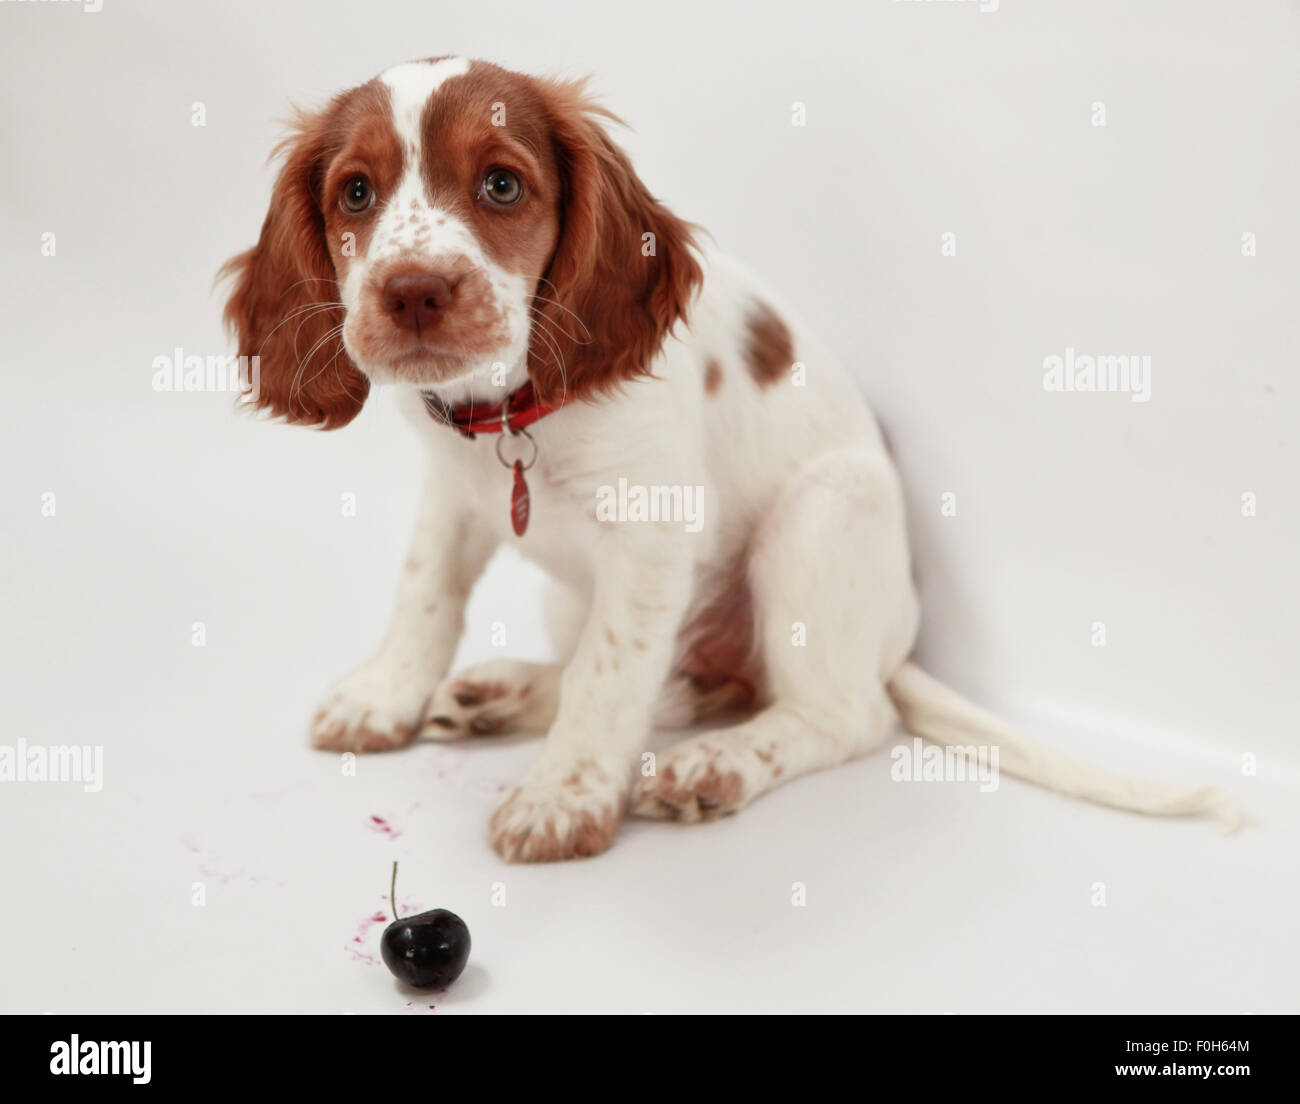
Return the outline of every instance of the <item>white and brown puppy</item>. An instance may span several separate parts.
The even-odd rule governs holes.
[[[529,728],[547,733],[541,755],[491,818],[492,845],[508,860],[552,860],[599,853],[611,844],[624,811],[696,821],[735,811],[775,785],[881,747],[901,717],[916,732],[943,743],[998,745],[1001,769],[1089,799],[1147,812],[1235,814],[1222,792],[1133,782],[1027,744],[909,663],[918,623],[899,482],[870,411],[828,349],[737,266],[701,248],[688,226],[649,195],[578,84],[537,79],[459,57],[401,64],[298,121],[258,244],[227,265],[235,286],[226,311],[243,355],[260,357],[259,404],[291,422],[335,428],[357,415],[372,383],[394,384],[428,450],[427,488],[388,634],[375,656],[332,688],[312,725],[317,747],[363,751],[394,749],[415,740]],[[557,580],[560,662],[554,666],[498,661],[448,677],[468,593],[496,546],[511,541]],[[728,722],[661,753],[653,776],[636,771],[653,728],[691,725],[716,717]],[[664,509],[601,510],[613,488]]]

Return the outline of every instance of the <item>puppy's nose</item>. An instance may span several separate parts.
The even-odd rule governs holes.
[[[436,322],[441,311],[448,306],[452,298],[452,286],[444,277],[430,274],[393,276],[386,281],[382,295],[383,307],[397,325],[417,332],[427,328]]]

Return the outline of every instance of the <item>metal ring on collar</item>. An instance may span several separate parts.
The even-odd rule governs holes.
[[[537,444],[525,427],[513,432],[511,436],[517,437],[521,436],[527,439],[532,447],[531,455],[527,463],[522,465],[522,470],[527,471],[535,464],[539,452]],[[498,460],[507,468],[513,467],[513,463],[505,459],[502,452],[502,447],[508,438],[503,432],[496,440],[496,452]]]

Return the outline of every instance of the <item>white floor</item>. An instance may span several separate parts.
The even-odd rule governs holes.
[[[0,741],[103,746],[104,789],[88,794],[74,784],[0,783],[0,1010],[268,1010],[418,1012],[559,1010],[1296,1011],[1300,1003],[1294,939],[1300,917],[1296,870],[1300,804],[1289,776],[1264,759],[1256,777],[1243,777],[1234,761],[1180,758],[1159,746],[1017,718],[1044,737],[1107,764],[1167,778],[1224,782],[1245,797],[1259,825],[1227,838],[1211,823],[1157,821],[1080,804],[1007,779],[994,794],[955,784],[896,784],[885,754],[781,788],[735,818],[701,827],[629,820],[612,851],[592,861],[544,867],[505,867],[485,843],[485,824],[498,795],[535,753],[523,738],[435,745],[359,760],[356,776],[344,776],[338,757],[306,748],[304,722],[327,681],[364,656],[381,632],[415,500],[406,442],[386,446],[386,413],[359,425],[360,441],[232,420],[224,403],[208,397],[174,421],[123,406],[105,422],[102,399],[60,409],[65,436],[44,454],[19,454],[13,485],[57,491],[57,516],[40,517],[34,494],[16,515],[0,595],[5,611]],[[392,860],[401,860],[399,900],[410,909],[448,907],[465,917],[475,940],[470,969],[446,995],[402,992],[376,957]],[[520,560],[499,560],[472,601],[463,660],[491,655],[490,628],[505,625],[511,654],[539,656],[546,648],[529,598],[538,581]],[[364,476],[347,467],[361,447],[380,459]],[[341,517],[339,493],[357,493],[358,518]]]
[[[619,6],[557,0],[549,6],[408,4],[359,33],[354,5],[109,2],[100,16],[53,4],[7,4],[0,53],[11,174],[0,276],[0,746],[86,744],[104,749],[104,789],[0,781],[0,1010],[274,1009],[427,1013],[539,1010],[1300,1011],[1300,787],[1296,757],[1297,525],[1294,157],[1296,20],[1286,6],[1200,2],[1053,4],[819,4],[659,2],[655,19],[628,36]],[[1163,822],[1090,807],[1007,780],[997,792],[891,782],[885,754],[781,789],[732,820],[698,828],[630,821],[608,855],[563,867],[504,867],[484,839],[490,808],[535,752],[521,740],[429,747],[362,761],[355,778],[305,746],[304,725],[328,682],[363,659],[381,635],[418,493],[418,449],[379,395],[344,432],[321,435],[232,417],[229,396],[155,391],[156,358],[232,352],[210,282],[222,262],[254,240],[272,184],[264,163],[291,102],[306,106],[405,57],[462,51],[537,73],[594,74],[596,94],[634,127],[618,133],[653,191],[772,281],[839,349],[884,419],[908,488],[924,605],[923,657],[1041,737],[1109,765],[1162,778],[1219,781],[1243,795],[1258,825],[1229,838],[1207,823]],[[460,912],[475,937],[471,969],[445,996],[402,993],[374,956],[394,857],[404,903]],[[462,659],[544,654],[532,574],[507,558],[475,596]],[[1043,390],[1044,359],[1071,350],[1154,355],[1153,401]],[[1097,717],[1055,716],[1068,700],[1097,708]],[[1112,635],[1104,650],[1090,643],[1099,619]],[[808,106],[807,126],[790,126],[793,102]]]
[[[342,777],[336,757],[304,750],[291,733],[259,728],[197,744],[159,724],[148,741],[118,747],[104,792],[92,796],[55,786],[11,787],[0,811],[5,891],[3,1008],[10,1010],[589,1011],[749,1010],[990,1011],[1296,1011],[1294,835],[1295,794],[1263,786],[1247,790],[1262,825],[1226,839],[1210,824],[1154,821],[1083,806],[1006,780],[995,795],[960,786],[894,784],[883,756],[790,785],[734,818],[704,827],[629,821],[613,851],[594,860],[557,866],[505,867],[486,846],[483,826],[499,789],[523,768],[532,750],[522,741],[433,746],[365,760],[355,777]],[[451,907],[467,920],[475,942],[470,966],[450,992],[425,996],[401,990],[376,959],[392,859],[400,859],[399,901],[407,908]],[[794,883],[806,886],[806,906],[792,905]],[[191,904],[194,883],[206,886],[206,905]],[[1105,907],[1092,905],[1097,883],[1104,883]]]

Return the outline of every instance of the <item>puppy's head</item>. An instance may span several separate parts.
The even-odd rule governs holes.
[[[282,148],[285,156],[258,244],[226,264],[234,286],[225,312],[244,356],[259,357],[258,405],[292,422],[335,428],[357,414],[373,382],[407,385],[453,397],[479,380],[510,388],[530,377],[541,398],[552,402],[588,396],[647,370],[670,328],[683,315],[700,277],[689,228],[651,196],[597,120],[609,114],[589,102],[580,84],[540,80],[461,58],[404,64],[336,97],[323,111],[302,115]]]

